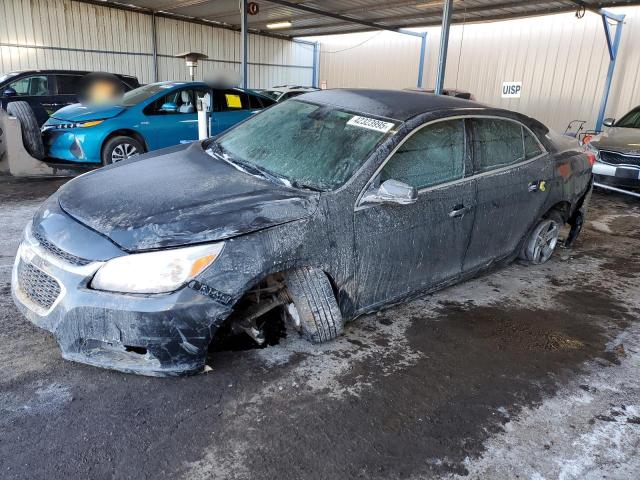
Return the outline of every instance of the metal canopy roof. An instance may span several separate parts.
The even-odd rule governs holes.
[[[387,1],[365,0],[254,0],[259,6],[259,14],[247,16],[249,31],[279,36],[292,37],[338,34],[370,30],[382,27],[388,29],[440,25],[442,18],[443,0],[391,0]],[[639,0],[454,0],[453,23],[488,21],[575,11],[581,5],[589,9],[594,9],[618,6],[640,5]],[[241,0],[79,0],[96,4],[137,11],[240,30],[241,26],[239,6]],[[267,23],[292,22],[290,27],[271,30],[267,28]]]

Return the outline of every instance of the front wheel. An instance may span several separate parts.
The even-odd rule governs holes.
[[[333,292],[331,284],[324,272],[315,268],[303,267],[286,272],[285,281],[288,293],[292,301],[286,308],[287,316],[304,338],[312,343],[322,343],[336,338],[343,332],[343,321],[340,310]]]
[[[524,243],[520,258],[528,263],[536,265],[547,262],[553,254],[559,241],[560,230],[564,222],[561,215],[557,212],[551,212],[547,217],[543,219],[538,223]]]
[[[144,152],[144,147],[139,141],[134,138],[126,136],[116,136],[108,140],[103,147],[102,152],[102,165],[108,165],[119,162],[140,154]]]

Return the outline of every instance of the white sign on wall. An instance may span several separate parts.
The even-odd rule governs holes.
[[[522,89],[522,81],[516,82],[503,82],[502,86],[502,90],[501,94],[502,98],[520,98]]]

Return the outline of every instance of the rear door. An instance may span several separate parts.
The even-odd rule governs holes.
[[[525,126],[517,121],[496,117],[471,119],[474,168],[474,174],[477,181],[477,201],[475,223],[464,265],[464,271],[473,270],[486,265],[497,259],[508,256],[514,252],[533,224],[539,217],[553,179],[553,165],[551,157],[544,149],[533,133]]]
[[[224,131],[262,109],[262,103],[259,97],[240,90],[229,89],[227,90],[214,90],[214,94],[213,109],[211,121],[211,134],[215,135]]]
[[[437,121],[418,129],[396,150],[374,178],[372,185],[377,185],[391,178],[413,186],[419,191],[417,202],[410,205],[364,205],[356,207],[354,214],[356,261],[357,309],[364,309],[416,291],[430,288],[457,277],[460,273],[473,224],[475,196],[474,180],[463,176],[471,164],[464,119]]]

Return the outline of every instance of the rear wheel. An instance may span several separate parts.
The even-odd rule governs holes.
[[[21,127],[23,144],[27,152],[33,157],[40,160],[44,158],[44,148],[40,129],[35,115],[30,105],[24,101],[9,102],[6,109],[8,114],[15,117],[20,121]]]
[[[550,259],[554,252],[559,241],[560,229],[565,223],[562,217],[557,211],[553,211],[546,217],[539,222],[530,234],[524,244],[520,257],[522,260],[535,265],[544,263]]]
[[[127,136],[115,136],[107,141],[103,147],[102,152],[102,161],[103,165],[107,165],[131,158],[132,157],[144,153],[144,146],[137,139]]]
[[[343,332],[343,320],[329,280],[322,270],[314,268],[304,267],[289,271],[285,276],[286,287],[292,302],[286,306],[287,316],[304,338],[313,343],[322,343],[336,338]]]

